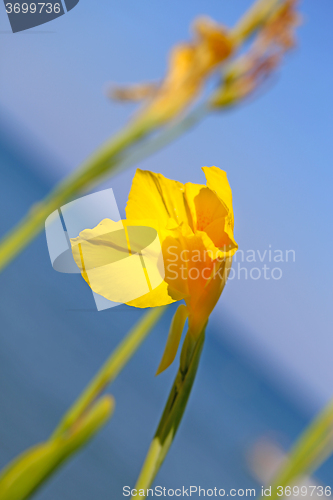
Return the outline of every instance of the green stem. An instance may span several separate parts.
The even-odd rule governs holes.
[[[188,333],[185,339],[181,354],[180,365],[178,372],[171,390],[164,410],[154,437],[149,449],[138,479],[135,488],[138,490],[146,490],[150,487],[164,460],[173,441],[185,410],[196,375],[205,338],[205,326],[199,336],[195,338]]]
[[[110,396],[102,396],[91,409],[69,433],[52,440],[52,439],[34,446],[15,458],[5,469],[0,472],[0,496],[1,500],[25,500],[38,490],[53,473],[67,460],[89,442],[108,421],[112,415],[114,408],[114,399]]]
[[[133,156],[128,156],[133,146],[158,128],[158,124],[144,119],[134,120],[124,129],[102,146],[77,169],[63,181],[42,201],[34,205],[27,214],[0,242],[0,271],[14,259],[35,237],[43,229],[46,218],[56,209],[79,194],[92,188],[93,185],[103,180],[106,175],[113,174],[152,154],[166,145],[201,120],[212,108],[210,98],[202,106],[178,120],[174,122],[155,138],[147,142],[143,141],[142,148],[140,143],[137,154]],[[258,0],[249,10],[237,24],[231,32],[236,44],[240,45],[262,24],[275,6],[279,4],[282,0]]]
[[[238,45],[240,45],[257,30],[264,24],[267,18],[274,10],[277,7],[281,4],[281,0],[259,0],[254,3],[233,29],[232,31],[234,40]]]
[[[149,156],[168,144],[199,121],[208,108],[201,107],[164,130],[156,137],[152,137],[150,141],[141,143],[135,154],[131,154],[131,149],[134,144],[150,133],[153,127],[152,123],[135,122],[111,140],[106,143],[79,168],[62,182],[42,201],[34,205],[27,214],[0,242],[0,271],[10,263],[39,233],[43,228],[47,217],[55,210],[74,197],[92,188],[93,184],[100,182],[109,176],[126,168]]]
[[[101,396],[102,392],[110,382],[114,380],[138,348],[164,312],[166,307],[150,309],[134,327],[120,344],[88,386],[63,418],[57,428],[48,440],[29,449],[14,459],[4,470],[0,471],[0,500],[24,500],[37,490],[61,464],[85,445],[100,429],[110,418],[114,409],[114,399],[108,395]]]
[[[277,486],[285,487],[294,485],[300,477],[311,474],[317,468],[333,453],[333,404],[331,401],[318,416],[312,421],[299,438],[293,447],[287,459],[275,476],[270,482],[272,489],[271,499],[278,499],[278,494]]]
[[[151,330],[166,310],[166,307],[157,307],[148,311],[143,317],[131,330],[120,344],[111,355],[84,391],[79,397],[63,418],[54,432],[52,436],[53,439],[60,436],[74,425],[91,406],[104,389],[113,381],[148,335]]]
[[[43,229],[46,218],[55,210],[75,196],[89,189],[93,181],[97,181],[107,173],[115,172],[120,162],[120,155],[124,150],[128,149],[150,132],[153,127],[152,123],[136,121],[120,132],[113,138],[102,146],[75,171],[56,186],[44,200],[34,205],[23,219],[4,237],[0,243],[0,271],[16,257],[34,238]]]

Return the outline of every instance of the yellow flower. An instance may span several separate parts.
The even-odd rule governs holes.
[[[300,23],[300,17],[296,10],[297,0],[283,0],[279,2],[259,2],[233,29],[229,29],[206,17],[200,17],[193,23],[193,42],[177,44],[171,52],[166,76],[159,85],[154,83],[133,85],[127,88],[114,88],[110,96],[120,100],[147,100],[142,110],[137,114],[136,121],[148,122],[150,126],[158,126],[165,123],[179,115],[197,98],[208,78],[215,72],[222,70],[222,66],[226,63],[223,82],[210,102],[213,108],[228,106],[241,101],[258,89],[280,63],[285,52],[295,45],[295,27]],[[247,38],[254,32],[258,32],[250,48],[235,59],[235,55]]]
[[[154,240],[150,236],[151,229],[157,231],[162,248],[164,267],[164,281],[152,290],[136,299],[125,302],[136,307],[155,307],[184,299],[193,320],[206,321],[219,296],[219,286],[224,285],[225,276],[222,271],[238,248],[233,236],[234,222],[231,191],[225,172],[215,167],[203,167],[208,185],[202,185],[189,183],[185,184],[165,178],[163,175],[138,169],[134,177],[126,209],[126,221],[116,222],[106,219],[93,229],[86,229],[76,238],[71,240],[74,258],[81,270],[83,276],[95,292],[111,300],[121,301],[122,290],[125,286],[123,272],[129,265],[128,257],[127,234],[131,229],[131,245],[133,254],[138,253]],[[123,261],[125,265],[120,269],[119,282],[114,286],[114,268],[107,274],[108,263]],[[97,277],[90,283],[89,277],[91,269],[98,271]],[[158,247],[150,245],[150,252],[158,258]],[[161,275],[161,263],[156,260],[159,275]],[[133,248],[133,242],[136,237],[138,249]],[[139,228],[141,232],[133,233],[134,228]]]
[[[150,96],[151,99],[139,114],[138,119],[143,118],[158,123],[162,123],[171,119],[186,108],[197,96],[201,90],[206,80],[211,74],[233,51],[233,43],[231,35],[227,29],[208,18],[203,17],[196,20],[193,26],[194,38],[193,43],[185,43],[175,46],[171,53],[168,71],[165,78],[160,85],[138,85],[125,89],[113,89],[113,97],[125,100],[139,100]]]
[[[301,18],[296,9],[297,4],[297,0],[286,0],[277,7],[268,17],[264,25],[258,33],[248,51],[237,58],[230,64],[226,71],[223,83],[214,96],[212,100],[212,105],[216,107],[230,105],[234,104],[241,101],[257,90],[267,79],[277,67],[281,64],[284,54],[295,46],[295,28],[301,23]]]
[[[184,184],[166,178],[162,175],[138,169],[134,177],[126,209],[126,221],[114,222],[106,219],[93,229],[84,230],[77,238],[71,240],[74,258],[81,271],[84,278],[95,292],[111,300],[124,302],[135,307],[153,307],[169,304],[175,301],[184,299],[189,320],[189,333],[195,337],[201,332],[221,294],[227,279],[233,256],[238,249],[233,235],[234,221],[231,190],[225,172],[215,167],[203,167],[207,185],[188,183]],[[144,248],[149,248],[144,255],[146,276],[150,284],[149,291],[140,294],[140,273],[128,264],[128,248],[131,248],[131,255],[140,258]],[[158,247],[151,232],[155,232],[161,245],[162,255],[158,254]],[[117,261],[122,263],[116,275],[112,264]],[[126,282],[124,274],[126,267],[131,283]],[[129,295],[136,298],[132,300],[125,300]]]

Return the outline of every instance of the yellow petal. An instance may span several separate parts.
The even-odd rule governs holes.
[[[225,252],[234,252],[229,255],[232,255],[237,249],[237,245],[233,237],[233,217],[231,191],[226,176],[225,172],[215,167],[208,168],[204,167],[204,171],[207,178],[212,178],[208,187],[196,184],[188,183],[185,186],[185,195],[193,223],[194,231],[204,231],[208,236],[214,247],[220,248]],[[211,245],[207,241],[207,247]]]
[[[153,227],[156,221],[124,221],[114,222],[106,218],[96,228],[83,230],[78,237],[71,240],[72,250],[74,258],[85,279],[94,292],[114,302],[126,303],[140,299],[138,307],[163,305],[173,301],[167,293],[167,286],[163,284],[164,268],[162,250],[157,230]]]
[[[189,43],[182,43],[175,46],[170,55],[167,73],[159,88],[152,98],[137,116],[137,120],[148,120],[158,125],[168,121],[176,116],[192,103],[201,91],[209,76],[216,70],[217,66],[229,56],[235,47],[229,32],[222,26],[207,18],[199,18],[194,25],[194,40]]]
[[[228,212],[229,216],[231,216],[233,222],[233,213],[232,196],[232,192],[228,181],[226,172],[214,166],[210,167],[203,167],[202,169],[205,175],[207,183],[207,187],[214,191],[225,206]]]
[[[126,302],[126,304],[133,307],[142,308],[154,307],[166,305],[176,302],[169,293],[169,288],[167,283],[164,280],[160,285],[146,294],[138,298],[131,301]]]
[[[205,229],[205,230],[216,246],[225,250],[230,257],[235,253],[238,247],[233,235],[234,221],[234,217],[232,201],[232,192],[227,177],[226,172],[214,166],[212,167],[202,167],[207,181],[207,187],[214,191],[221,202],[225,207],[227,211],[227,214],[223,220],[218,221],[218,219],[211,222]],[[223,223],[224,229],[222,233],[220,227]]]
[[[137,169],[136,173],[133,180],[126,209],[126,215],[128,220],[132,220],[149,219],[153,218],[157,220],[161,228],[166,228],[169,218],[171,218],[179,224],[188,220],[184,197],[184,185],[179,182],[165,178],[162,174],[156,174],[152,172]]]
[[[238,247],[233,235],[233,231],[231,225],[231,219],[229,216],[221,219],[216,219],[205,228],[205,232],[210,239],[214,244],[217,248],[218,247],[221,251],[218,256],[232,256],[237,251]]]
[[[161,361],[157,370],[156,375],[160,374],[170,366],[174,360],[178,349],[181,337],[188,314],[188,308],[182,303],[178,308],[175,314],[171,324],[169,333],[166,345]]]
[[[223,290],[228,278],[232,263],[232,257],[228,257],[213,267],[214,274],[212,275],[211,279],[207,280],[206,286],[202,289],[200,295],[192,296],[189,301],[186,301],[189,309],[189,331],[194,335],[200,333],[204,325],[207,321],[217,302]]]
[[[185,248],[181,235],[181,230],[178,229],[164,239],[162,244],[162,248],[165,270],[165,281],[168,285],[168,293],[176,300],[181,300],[189,295],[188,284],[186,276],[183,271],[182,266],[186,267],[185,262],[183,262],[183,252]]]
[[[202,185],[187,183],[185,186],[185,194],[192,218],[194,230],[204,231],[207,226],[216,219],[219,219],[227,216],[228,212],[226,208],[214,191],[207,187]]]
[[[71,239],[71,243],[74,259],[81,271],[86,271],[109,264],[113,262],[117,262],[128,257],[129,253],[127,241],[122,221],[116,222],[109,219],[104,219],[95,228],[83,230],[78,237]]]
[[[179,300],[183,298],[186,300],[197,300],[211,275],[213,268],[215,259],[220,256],[220,251],[215,247],[210,239],[205,232],[199,231],[194,233],[188,225],[184,224],[175,230],[162,242],[162,248],[165,267],[165,280],[169,286],[169,293],[174,299]]]
[[[208,17],[199,17],[194,23],[193,27],[199,41],[198,45],[198,51],[202,57],[202,62],[201,60],[202,67],[209,71],[228,57],[231,53],[233,49],[233,43],[231,39],[230,34],[226,28]]]

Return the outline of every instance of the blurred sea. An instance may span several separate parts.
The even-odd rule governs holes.
[[[47,438],[60,418],[131,326],[142,315],[140,311],[122,306],[100,312],[96,311],[90,290],[80,276],[55,273],[50,263],[44,234],[41,234],[1,275],[0,390],[0,464],[1,468],[23,450]],[[309,419],[256,365],[255,361],[242,353],[230,342],[235,328],[233,320],[227,314],[222,324],[209,326],[199,373],[186,414],[175,441],[155,484],[172,488],[195,485],[207,488],[252,488],[258,486],[248,469],[249,451],[262,436],[270,436],[287,449]],[[87,448],[62,468],[35,497],[40,500],[70,500],[121,499],[123,485],[133,486],[159,418],[175,373],[175,365],[159,377],[154,377],[164,346],[169,322],[174,310],[172,306],[110,389],[116,400],[116,410],[113,418]],[[52,187],[42,174],[43,166],[31,145],[29,149],[20,135],[9,133],[3,121],[0,125],[0,200],[1,208],[0,229],[1,235],[23,216],[31,204],[42,198]],[[333,461],[328,461],[317,474],[322,482],[332,484]]]

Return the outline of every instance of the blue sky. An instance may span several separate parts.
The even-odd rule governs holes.
[[[300,396],[318,403],[332,396],[333,380],[331,353],[333,349],[332,308],[332,155],[333,77],[331,62],[333,43],[331,24],[333,9],[331,0],[321,0],[320,4],[306,0],[300,4],[305,19],[298,35],[298,48],[288,56],[281,70],[266,93],[257,100],[232,112],[212,116],[187,135],[140,165],[181,181],[204,182],[201,166],[216,165],[227,171],[234,197],[236,241],[243,250],[295,250],[296,261],[281,264],[283,275],[280,280],[234,280],[229,282],[212,320],[218,322],[221,314],[231,315],[243,328],[244,335],[230,340],[249,350],[285,384],[292,375],[298,380]],[[135,107],[110,102],[104,95],[109,82],[125,83],[160,79],[165,72],[167,52],[177,41],[189,39],[189,24],[199,14],[206,14],[221,22],[232,25],[251,2],[243,0],[185,0],[118,2],[107,0],[92,1],[82,0],[71,12],[49,24],[24,33],[11,34],[4,7],[0,5],[1,66],[0,85],[0,102],[3,118],[47,159],[44,175],[56,181],[76,166],[104,140],[126,123]],[[133,167],[105,185],[113,188],[120,210],[123,214],[134,171]]]

